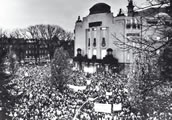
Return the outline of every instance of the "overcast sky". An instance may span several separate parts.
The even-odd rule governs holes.
[[[89,8],[95,4],[99,2],[103,2],[108,4],[111,6],[111,10],[114,14],[115,15],[117,14],[120,8],[121,8],[125,11],[126,11],[126,7],[128,3],[128,0],[0,0],[0,28],[10,29],[11,30],[17,28],[24,28],[30,25],[41,24],[55,24],[60,26],[66,30],[71,32],[73,31],[75,22],[78,16],[84,17],[89,14]],[[142,4],[144,0],[133,0],[135,4],[139,5]]]

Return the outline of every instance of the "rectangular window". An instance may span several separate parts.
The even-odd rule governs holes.
[[[136,24],[134,22],[132,25],[133,30],[134,29],[136,29]]]
[[[154,19],[148,19],[147,22],[149,24],[156,25],[158,22],[158,20]]]
[[[129,29],[131,28],[131,24],[130,20],[127,20],[126,23],[126,28]]]
[[[92,56],[92,52],[89,48],[88,50],[88,57],[90,60]]]
[[[100,30],[106,30],[108,28],[104,27],[101,27]]]
[[[126,27],[128,29],[132,28],[131,27],[131,24],[127,24]]]
[[[92,31],[96,31],[97,29],[96,28],[92,28]]]
[[[101,59],[103,59],[106,55],[106,49],[102,49],[101,52]]]
[[[131,61],[130,60],[130,53],[131,52],[127,51],[127,62]]]
[[[138,33],[128,33],[125,35],[130,36],[140,36],[140,34]]]
[[[94,27],[101,26],[102,25],[102,21],[96,21],[98,22],[93,22],[89,23],[89,27]]]
[[[97,50],[95,49],[93,49],[93,55],[97,55]]]
[[[90,29],[86,29],[88,33],[89,31],[90,33]]]

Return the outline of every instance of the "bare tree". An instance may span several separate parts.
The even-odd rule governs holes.
[[[35,24],[35,26],[29,26],[27,29],[27,33],[29,33],[31,39],[39,39],[39,33],[38,28]]]
[[[114,44],[124,50],[130,50],[133,52],[135,60],[132,66],[131,72],[128,75],[128,86],[130,99],[132,108],[137,110],[141,112],[145,120],[149,117],[155,112],[168,114],[170,108],[168,107],[171,103],[172,90],[170,88],[167,93],[165,87],[169,88],[169,84],[172,82],[168,79],[164,79],[161,75],[161,71],[159,61],[161,54],[164,54],[163,57],[167,59],[168,57],[168,61],[172,60],[170,56],[172,56],[172,52],[166,52],[171,50],[172,32],[172,7],[171,9],[172,3],[170,7],[169,6],[172,0],[147,0],[147,6],[141,7],[137,7],[140,12],[136,13],[141,15],[136,17],[140,20],[140,37],[127,37],[124,35],[122,35],[125,41],[119,39],[114,33]],[[168,66],[170,65],[169,62],[165,62],[163,67],[163,71]],[[168,14],[161,13],[161,10],[164,11],[164,8]],[[169,67],[165,70],[171,70]],[[170,75],[172,73],[167,71]],[[162,59],[161,62],[164,62]]]
[[[41,25],[37,25],[37,27],[39,31],[40,36],[43,40],[47,40],[46,31],[46,26],[42,24]]]
[[[147,6],[141,7],[136,6],[139,12],[137,12],[135,13],[139,15],[136,17],[140,22],[139,26],[141,27],[140,32],[141,35],[138,37],[127,37],[124,35],[122,35],[125,40],[126,38],[126,41],[123,41],[117,37],[116,37],[114,33],[113,35],[115,39],[114,44],[121,48],[121,49],[130,50],[134,50],[132,51],[137,53],[138,51],[141,52],[146,51],[152,53],[159,51],[162,48],[168,44],[172,36],[171,34],[172,30],[171,25],[172,27],[172,18],[169,16],[172,13],[171,8],[169,7],[164,8],[164,6],[166,6],[170,4],[170,0],[164,0],[166,1],[158,0],[147,0]],[[161,9],[166,12],[166,11],[170,14],[168,15],[166,14],[161,14]]]
[[[72,40],[73,40],[73,38],[74,34],[70,32],[66,32],[65,35],[65,40],[69,41]]]
[[[21,39],[19,38],[24,38],[22,33],[22,29],[16,29],[14,30],[10,33],[10,37],[12,38]]]
[[[31,37],[28,38],[33,39],[37,41],[37,43],[39,43],[43,44],[47,46],[47,50],[49,51],[50,59],[53,57],[54,52],[57,46],[58,47],[60,44],[60,40],[67,40],[71,39],[72,33],[68,32],[67,33],[64,29],[57,25],[46,25],[40,24],[42,25],[29,26],[26,30],[28,31],[25,33]],[[39,46],[36,47],[39,49]]]
[[[8,31],[4,29],[0,28],[0,37],[2,38],[3,37],[7,38],[9,35]]]

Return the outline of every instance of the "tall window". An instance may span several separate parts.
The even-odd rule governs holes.
[[[90,47],[90,37],[88,40],[88,47]]]
[[[131,28],[131,24],[130,20],[127,20],[126,23],[126,28],[129,29]]]
[[[132,25],[133,29],[136,29],[138,23],[137,19],[133,19],[132,21]]]
[[[106,42],[104,36],[102,39],[102,47],[105,47],[106,46]]]
[[[94,38],[93,42],[93,46],[96,47],[96,38]]]
[[[133,23],[132,26],[133,29],[136,29],[136,23]]]
[[[130,60],[130,53],[131,52],[127,51],[127,62],[131,61]]]
[[[137,28],[140,29],[141,28],[141,24],[137,24]]]

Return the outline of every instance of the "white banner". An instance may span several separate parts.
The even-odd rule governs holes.
[[[108,104],[98,103],[94,103],[94,108],[96,112],[110,113],[111,113],[112,105],[112,104]],[[114,111],[121,111],[122,109],[122,103],[118,103],[120,104],[113,104],[113,112]]]
[[[122,109],[122,103],[118,103],[120,104],[113,104],[113,111],[121,111]]]
[[[106,96],[111,96],[112,94],[112,92],[106,92]]]
[[[111,113],[111,104],[106,104],[98,103],[94,103],[94,108],[96,112],[110,113]]]
[[[91,80],[86,80],[88,86],[89,85],[91,84]]]
[[[94,66],[88,66],[90,67],[84,66],[84,72],[92,74],[96,72],[96,67]]]
[[[76,92],[80,90],[82,91],[86,89],[86,86],[78,86],[72,85],[68,85],[68,87],[72,89]]]

